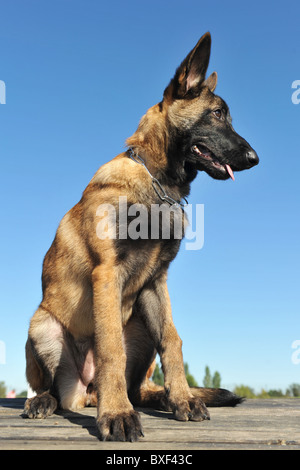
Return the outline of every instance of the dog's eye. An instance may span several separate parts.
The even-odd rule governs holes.
[[[214,116],[218,118],[219,119],[221,119],[222,115],[222,111],[221,109],[217,109],[213,111]]]

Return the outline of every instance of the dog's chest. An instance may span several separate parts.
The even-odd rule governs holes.
[[[144,240],[126,241],[118,242],[118,246],[119,264],[118,269],[119,283],[121,287],[121,302],[122,318],[123,324],[126,324],[131,315],[133,306],[140,291],[147,285],[151,284],[152,281],[167,271],[169,265],[178,252],[181,240],[176,240]]]

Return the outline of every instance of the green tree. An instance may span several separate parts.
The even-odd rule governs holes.
[[[220,373],[216,371],[214,374],[213,378],[212,379],[212,387],[215,388],[220,388],[221,386],[221,377]]]
[[[205,375],[203,381],[203,386],[206,388],[211,388],[213,386],[212,379],[209,367],[207,365],[205,368]]]
[[[261,389],[260,393],[257,395],[256,396],[257,398],[261,398],[265,399],[270,398],[269,392],[263,389]]]
[[[255,398],[256,396],[254,390],[248,386],[242,385],[238,386],[236,386],[233,392],[237,395],[246,398]]]
[[[161,369],[158,364],[156,364],[155,369],[152,376],[152,379],[155,384],[163,386],[164,384],[164,375]]]
[[[193,375],[190,374],[189,369],[188,363],[184,363],[184,366],[186,378],[189,386],[192,387],[198,387],[198,386],[197,382],[193,376]]]
[[[212,377],[210,370],[208,366],[206,366],[205,369],[205,375],[203,381],[203,386],[207,388],[220,388],[221,384],[221,376],[219,372],[217,370]]]
[[[7,387],[5,385],[4,381],[0,381],[0,398],[5,398],[7,393]]]
[[[164,375],[161,369],[158,364],[156,364],[154,372],[152,376],[152,381],[158,385],[164,386]],[[184,363],[184,368],[187,381],[190,387],[196,387],[198,386],[197,382],[193,376],[191,373],[190,375],[188,363]]]
[[[285,396],[281,390],[276,390],[270,389],[272,390],[268,390],[268,395],[271,397],[283,397]]]
[[[295,397],[300,397],[300,384],[298,384],[294,383],[289,386],[288,391],[290,394],[290,396]]]

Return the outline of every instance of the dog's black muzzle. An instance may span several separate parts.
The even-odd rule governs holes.
[[[230,165],[234,171],[242,171],[251,168],[255,166],[259,163],[259,158],[255,150],[251,147],[247,141],[237,134],[235,134],[235,139],[230,141],[229,139],[223,147],[223,151],[220,155],[220,160],[224,161]]]
[[[250,168],[258,164],[259,163],[259,159],[257,154],[254,149],[251,148],[251,150],[248,150],[245,157],[248,164],[249,165],[248,168]]]

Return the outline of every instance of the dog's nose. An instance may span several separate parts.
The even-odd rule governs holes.
[[[253,166],[257,165],[259,163],[259,159],[257,153],[252,149],[248,151],[246,155],[247,160],[250,165]]]

